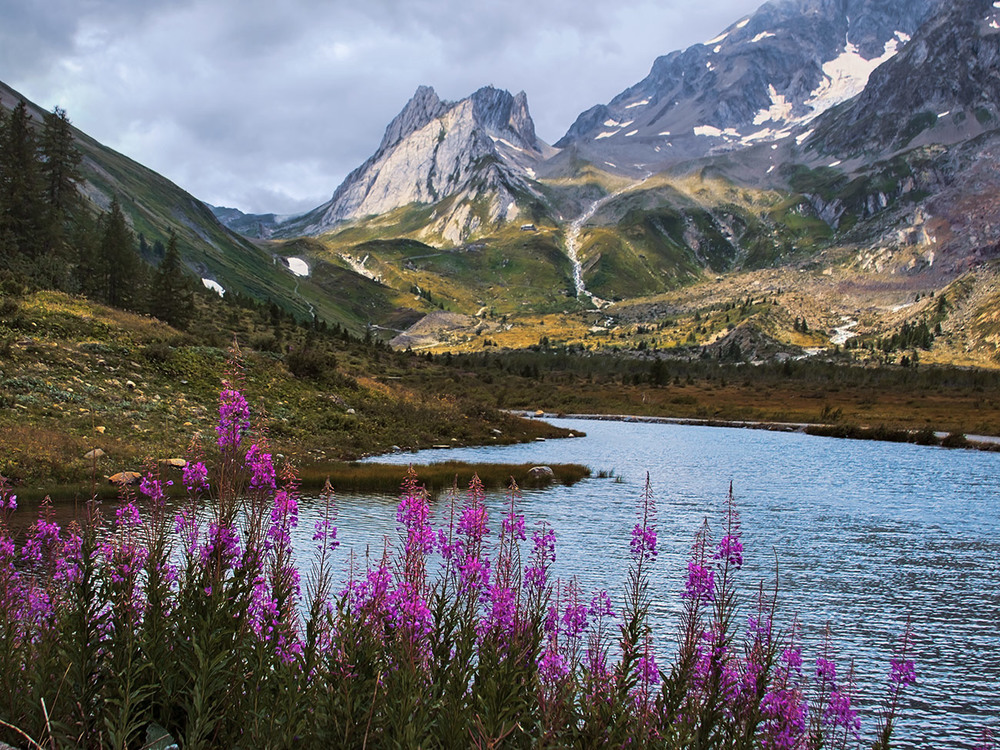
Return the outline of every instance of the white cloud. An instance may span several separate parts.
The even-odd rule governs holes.
[[[44,108],[62,106],[75,124],[99,140],[158,171],[203,200],[256,212],[305,210],[327,199],[345,175],[375,151],[385,127],[421,83],[432,85],[443,99],[460,99],[486,84],[526,93],[539,136],[550,142],[558,140],[579,113],[597,102],[606,101],[644,77],[655,57],[709,37],[753,9],[760,0],[724,0],[697,9],[679,0],[642,0],[621,4],[521,0],[484,4],[455,0],[376,0],[355,4],[334,0],[291,0],[282,4],[261,0],[48,0],[5,11],[0,33],[0,69],[5,81]]]

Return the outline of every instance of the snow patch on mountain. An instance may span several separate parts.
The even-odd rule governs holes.
[[[226,291],[219,283],[211,279],[207,278],[202,278],[202,282],[205,287],[210,290],[216,293],[221,297],[225,295]]]
[[[847,41],[843,51],[839,56],[823,64],[825,79],[812,93],[805,102],[814,112],[802,120],[807,121],[835,106],[859,94],[865,87],[872,72],[878,67],[898,53],[900,45],[910,41],[910,36],[898,30],[894,37],[885,43],[883,54],[879,57],[867,60],[860,54],[857,46]]]
[[[297,257],[288,257],[285,259],[291,273],[296,276],[303,277],[308,277],[310,274],[310,268],[308,264],[304,259]]]

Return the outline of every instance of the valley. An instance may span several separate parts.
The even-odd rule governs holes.
[[[801,3],[764,6],[711,41],[656,59],[647,78],[583,114],[553,146],[537,138],[526,95],[487,86],[456,102],[422,84],[388,126],[375,153],[351,173],[324,204],[298,215],[253,214],[206,205],[160,176],[75,129],[69,131],[80,157],[69,237],[43,275],[16,242],[3,246],[2,375],[8,385],[6,443],[52,443],[55,455],[26,469],[11,458],[0,471],[32,481],[82,479],[80,456],[95,427],[64,405],[102,388],[85,353],[123,338],[115,367],[131,382],[160,382],[142,407],[124,408],[113,428],[126,461],[179,451],[200,422],[158,433],[138,416],[212,407],[205,401],[234,338],[268,388],[303,390],[270,425],[283,449],[306,463],[435,443],[534,439],[544,427],[510,421],[504,410],[630,414],[725,420],[791,421],[849,428],[1000,434],[1000,424],[989,389],[1000,366],[1000,170],[1000,98],[989,72],[1000,47],[994,8],[983,0],[955,6],[933,1],[854,0],[803,16]],[[176,243],[182,275],[196,287],[194,322],[153,324],[91,307],[86,288],[88,227],[101,222],[118,197],[128,234],[138,245],[140,285],[156,272],[168,240]],[[43,132],[48,113],[2,86],[0,104]],[[206,376],[197,385],[168,381],[190,365]],[[434,422],[418,437],[404,439],[404,422]],[[135,299],[127,314],[156,315],[155,308]],[[416,401],[435,406],[424,414],[410,410]],[[91,335],[93,317],[112,321]],[[62,395],[49,406],[46,388]]]

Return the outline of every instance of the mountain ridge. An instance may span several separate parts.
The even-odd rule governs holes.
[[[489,85],[456,102],[443,102],[430,86],[420,86],[398,115],[389,124],[378,149],[370,158],[349,174],[328,202],[297,218],[276,227],[278,236],[322,234],[345,222],[386,212],[410,204],[432,204],[446,198],[455,198],[447,215],[437,217],[433,231],[454,244],[460,243],[479,228],[517,219],[519,196],[536,192],[530,181],[533,166],[542,160],[550,147],[537,139],[524,91],[514,95]]]

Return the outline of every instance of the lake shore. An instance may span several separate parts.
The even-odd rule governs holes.
[[[797,422],[780,422],[756,420],[734,420],[616,414],[570,413],[511,410],[512,415],[535,419],[564,419],[627,422],[750,429],[780,432],[799,432],[816,436],[889,442],[910,442],[949,448],[963,448],[987,451],[1000,451],[1000,436],[976,435],[963,435],[941,431],[886,428],[882,426],[868,427],[853,425],[824,424]]]

